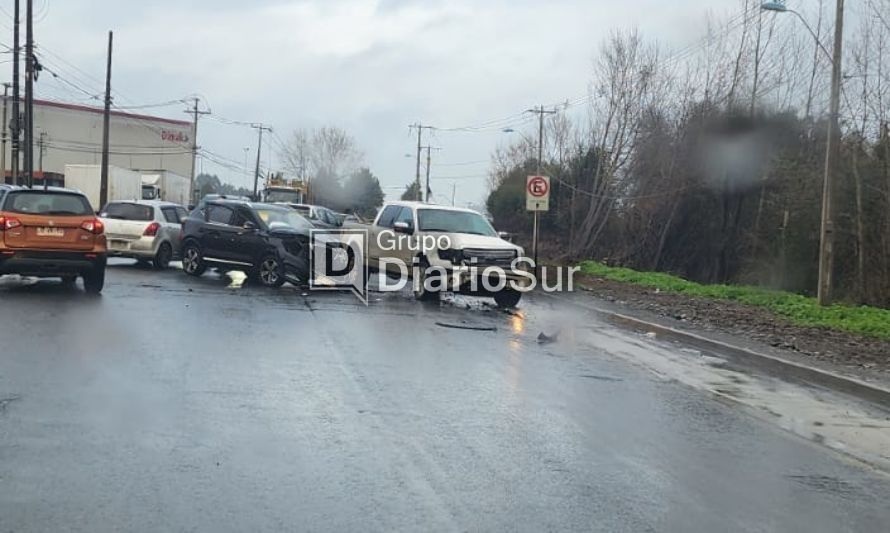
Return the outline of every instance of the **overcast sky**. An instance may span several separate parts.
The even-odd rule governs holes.
[[[35,38],[48,66],[91,93],[102,93],[107,30],[115,30],[113,80],[117,105],[152,104],[199,93],[215,115],[227,119],[270,124],[285,141],[294,129],[336,124],[353,134],[365,155],[365,160],[390,195],[414,178],[414,138],[407,126],[417,121],[445,128],[473,125],[516,114],[539,103],[554,103],[586,94],[594,53],[611,28],[634,28],[672,48],[700,40],[706,10],[721,14],[741,10],[738,0],[691,1],[687,0],[551,0],[453,0],[445,2],[394,0],[273,1],[269,0],[139,1],[35,0]],[[452,182],[457,184],[457,203],[478,202],[485,198],[488,157],[497,144],[507,142],[510,136],[496,129],[483,133],[439,132],[428,138],[441,150],[433,154],[432,176],[439,178],[432,183],[435,192],[450,200]],[[247,154],[252,168],[256,147],[256,132],[244,126],[226,125],[206,117],[200,122],[199,145],[242,166]],[[65,83],[44,75],[38,85],[36,96],[87,102],[90,97]],[[203,160],[203,169],[237,185],[250,185],[250,176]],[[264,146],[263,165],[278,170],[275,139]],[[5,44],[11,44],[11,0],[3,0]],[[144,111],[174,118],[186,118],[178,105]],[[533,136],[533,127],[519,123],[516,128]]]

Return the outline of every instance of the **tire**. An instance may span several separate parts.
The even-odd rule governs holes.
[[[522,294],[521,292],[514,289],[504,289],[494,294],[494,299],[499,308],[513,308],[518,304],[521,298]]]
[[[183,271],[189,275],[199,277],[205,272],[206,268],[200,247],[197,243],[192,241],[187,243],[183,246],[182,255],[182,259]]]
[[[152,262],[153,267],[157,270],[163,270],[167,268],[173,256],[173,251],[172,247],[169,243],[165,242],[161,244]]]
[[[83,275],[83,282],[85,291],[89,294],[97,295],[103,290],[105,278],[105,269],[104,265],[95,270]]]
[[[420,273],[418,279],[414,280],[413,294],[416,300],[430,302],[437,302],[440,298],[440,293],[437,291],[429,291],[425,289],[425,285],[428,278],[427,274],[426,274],[430,266],[429,262],[425,258],[420,261],[419,267]]]
[[[256,269],[256,277],[260,284],[267,287],[277,288],[284,284],[285,280],[282,262],[274,255],[269,254],[263,257]]]

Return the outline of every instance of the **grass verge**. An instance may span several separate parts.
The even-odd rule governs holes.
[[[668,274],[656,272],[642,272],[620,267],[610,267],[594,261],[583,261],[580,266],[583,273],[608,279],[658,289],[662,291],[701,297],[728,300],[768,309],[798,325],[821,327],[890,340],[890,310],[864,306],[857,307],[839,304],[823,307],[813,298],[792,293],[747,286],[715,285],[706,285],[693,282]]]

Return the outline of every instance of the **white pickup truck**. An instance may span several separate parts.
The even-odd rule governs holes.
[[[437,300],[441,292],[449,291],[464,294],[493,297],[500,307],[513,307],[518,303],[524,288],[529,287],[533,280],[522,248],[503,239],[480,213],[472,210],[417,202],[389,202],[384,205],[369,228],[368,250],[365,255],[370,267],[412,277],[415,297],[422,300]],[[407,266],[407,273],[401,265]]]

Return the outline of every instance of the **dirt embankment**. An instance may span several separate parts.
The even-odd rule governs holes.
[[[781,349],[793,351],[806,356],[840,366],[880,373],[890,378],[890,341],[876,339],[834,330],[796,325],[767,309],[726,300],[717,300],[664,292],[649,288],[588,275],[576,277],[580,286],[595,297],[635,310],[646,311],[709,331],[717,331],[760,342]]]

